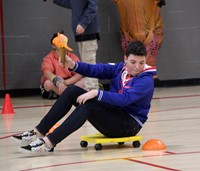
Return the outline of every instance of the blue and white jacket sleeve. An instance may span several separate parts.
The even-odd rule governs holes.
[[[72,70],[71,68],[70,70],[78,73],[85,76],[93,78],[106,79],[112,79],[117,73],[118,75],[119,70],[121,70],[121,66],[123,65],[123,62],[116,64],[97,64],[95,65],[82,62],[77,62],[76,61],[75,66]]]

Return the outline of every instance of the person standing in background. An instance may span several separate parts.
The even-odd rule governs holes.
[[[161,45],[163,41],[163,23],[160,9],[164,4],[165,6],[165,0],[112,0],[113,2],[117,4],[120,21],[121,31],[120,29],[121,39],[121,44],[123,52],[126,53],[127,45],[128,47],[129,42],[136,40],[143,41],[147,49],[147,64],[152,66],[156,66],[158,52],[161,47]]]
[[[81,61],[86,62],[91,64],[95,64],[96,62],[96,53],[98,48],[98,44],[97,41],[100,40],[99,27],[99,22],[97,14],[97,0],[47,0],[45,1],[50,1],[57,5],[58,5],[65,8],[71,9],[72,15],[72,21],[71,21],[73,33],[74,33],[75,41],[77,42],[79,51],[81,57]],[[89,77],[85,78],[85,89],[88,90],[97,89],[98,87],[98,79],[94,78],[87,78]]]

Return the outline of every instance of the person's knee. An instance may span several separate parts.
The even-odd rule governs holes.
[[[46,91],[48,91],[53,90],[53,89],[55,86],[50,80],[46,80],[44,83],[44,87]]]
[[[76,92],[80,89],[83,89],[78,86],[74,85],[69,85],[65,90],[65,91],[72,92]]]
[[[83,78],[74,84],[77,86],[81,88],[85,89],[85,77]]]
[[[79,98],[77,97],[86,92],[85,90],[75,85],[71,85],[67,87],[62,94],[64,94],[64,96],[68,96],[72,99],[76,101],[76,99]]]
[[[86,111],[91,114],[95,114],[96,113],[95,110],[96,109],[95,106],[96,106],[94,100],[92,99],[87,101],[86,101],[84,105],[82,105],[82,108]]]

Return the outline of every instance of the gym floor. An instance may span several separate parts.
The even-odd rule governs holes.
[[[85,171],[126,170],[159,171],[163,170],[178,171],[199,171],[200,167],[200,92],[200,86],[189,86],[185,87],[155,88],[154,97],[152,101],[152,106],[149,114],[149,118],[139,134],[142,136],[141,145],[139,148],[132,148],[132,142],[128,142],[120,146],[116,143],[111,143],[103,144],[103,148],[100,152],[94,149],[95,144],[89,142],[87,148],[80,147],[80,137],[83,135],[89,135],[97,132],[87,121],[84,126],[57,145],[53,154],[43,155],[41,156],[21,153],[19,150],[20,144],[16,142],[11,136],[32,129],[48,111],[56,100],[45,100],[38,96],[16,97],[11,97],[11,100],[15,114],[0,114],[0,162],[1,170],[10,171],[27,171],[31,170],[52,171],[64,171],[68,170],[73,171]],[[143,145],[150,139],[157,139],[162,141],[166,146],[166,150],[158,150],[148,151],[142,150]],[[4,98],[0,98],[1,112],[3,108]]]

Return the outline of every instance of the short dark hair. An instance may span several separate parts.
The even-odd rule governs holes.
[[[58,33],[63,34],[64,34],[64,31],[62,29],[60,32],[56,33],[54,33],[50,41],[52,45],[52,43],[53,39],[58,36]]]
[[[140,41],[133,41],[131,42],[130,42],[128,46],[126,51],[126,55],[127,57],[131,54],[139,56],[145,56],[146,58],[147,53],[145,45]]]

